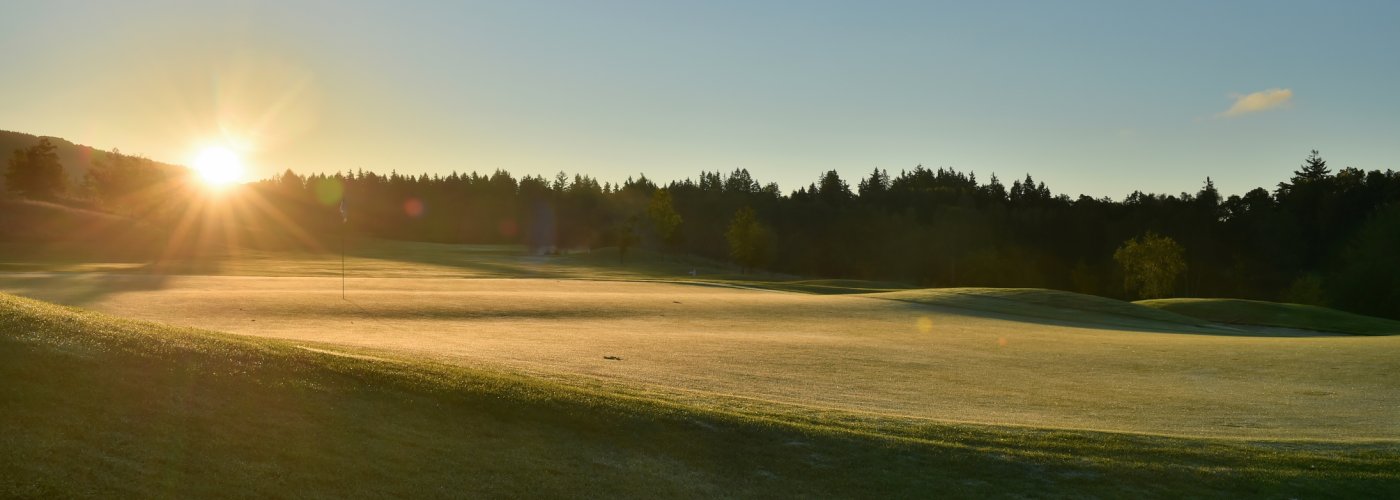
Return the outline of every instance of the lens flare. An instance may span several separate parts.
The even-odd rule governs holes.
[[[237,154],[227,148],[215,146],[203,149],[192,163],[193,168],[199,175],[203,181],[212,186],[219,187],[236,183],[242,180],[244,173],[243,165]]]
[[[425,211],[425,205],[419,198],[410,198],[404,201],[404,212],[408,215],[415,218],[421,217]]]

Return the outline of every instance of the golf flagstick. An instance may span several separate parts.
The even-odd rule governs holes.
[[[345,242],[348,223],[346,200],[343,195],[340,206],[340,212],[342,216],[341,248],[342,252],[342,299],[346,300],[345,259]]]

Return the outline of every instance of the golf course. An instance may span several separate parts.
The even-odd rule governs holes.
[[[0,85],[0,499],[595,499],[1400,499],[1400,141],[1400,64],[1400,2],[924,2],[228,1],[72,1],[7,3],[0,18],[0,50],[16,61]]]
[[[1143,495],[1390,495],[1400,486],[1400,346],[1394,321],[1348,315],[1374,329],[1368,336],[1316,329],[1317,324],[1259,324],[1185,315],[1170,308],[1036,289],[915,289],[887,283],[724,274],[722,265],[685,257],[645,254],[622,266],[610,253],[534,256],[517,247],[365,241],[347,258],[343,292],[339,254],[252,252],[166,265],[162,273],[140,263],[28,262],[0,273],[4,363],[6,419],[6,453],[38,460],[6,460],[0,475],[7,495],[78,494],[64,478],[76,459],[99,474],[86,487],[141,496],[188,496],[227,491],[207,474],[259,491],[411,495],[504,494],[524,476],[540,495],[584,489],[602,495],[758,496],[816,494],[883,496],[939,491],[969,495],[1069,495],[1132,491]],[[510,473],[445,477],[465,466]],[[179,459],[180,467],[144,467],[141,462]]]

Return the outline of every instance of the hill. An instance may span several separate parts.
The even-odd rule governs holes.
[[[955,425],[876,426],[781,419],[762,415],[705,410],[534,379],[313,344],[253,339],[121,319],[0,294],[0,378],[0,426],[24,431],[0,434],[0,496],[51,496],[95,494],[148,497],[301,496],[701,496],[754,497],[793,496],[877,497],[942,495],[965,496],[1220,496],[1389,496],[1400,492],[1400,455],[1392,444],[1279,444]]]
[[[1048,320],[1072,324],[1089,322],[1093,324],[1146,328],[1156,330],[1167,328],[1198,330],[1211,328],[1198,319],[1168,311],[1164,311],[1113,299],[1064,291],[1032,288],[935,288],[895,291],[870,295],[874,297],[946,307],[967,309],[1032,319]]]
[[[157,255],[164,239],[156,228],[137,220],[107,213],[53,203],[28,200],[0,199],[0,258],[25,261],[42,267],[42,263],[58,260],[93,260],[104,262],[149,258]]]
[[[0,130],[0,173],[8,168],[8,163],[13,151],[28,148],[37,144],[42,137],[47,137],[57,148],[57,155],[73,186],[81,182],[94,163],[111,154],[111,152],[75,143],[61,138],[49,136],[40,136],[19,132]],[[6,192],[4,175],[0,175],[0,197]],[[161,167],[173,169],[182,169],[182,167],[165,163],[155,162]]]
[[[1360,315],[1317,306],[1238,299],[1204,298],[1177,298],[1139,301],[1135,304],[1212,322],[1363,335],[1391,335],[1400,334],[1400,321]]]
[[[107,152],[91,147],[76,144],[61,138],[53,137],[48,137],[57,148],[57,153],[71,184],[80,182],[95,160],[102,158]],[[37,144],[42,137],[25,133],[0,130],[0,171],[8,167],[8,163],[13,151],[28,148]],[[5,178],[0,175],[0,192],[5,191]]]

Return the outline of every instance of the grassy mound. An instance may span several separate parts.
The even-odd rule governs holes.
[[[1107,298],[1057,290],[1022,288],[942,288],[898,291],[870,295],[874,297],[1017,316],[1073,323],[1082,323],[1139,327],[1161,327],[1162,322],[1172,326],[1205,327],[1200,320],[1172,312]]]
[[[701,283],[715,284],[748,288],[809,294],[826,295],[867,294],[911,289],[911,286],[900,283],[845,279],[787,280],[758,280],[746,279],[742,276],[737,275],[730,279],[702,278],[690,281]]]
[[[1400,334],[1400,321],[1391,320],[1355,314],[1317,306],[1238,299],[1214,299],[1180,298],[1138,301],[1134,304],[1213,322],[1298,329],[1359,335],[1389,335]]]
[[[511,376],[419,362],[340,354],[325,345],[315,348],[135,322],[0,294],[0,428],[0,496],[326,496],[835,496],[868,497],[951,495],[1315,496],[1322,495],[1391,496],[1400,492],[1400,448],[1393,444],[1254,443],[917,423],[883,425],[780,421],[762,416],[695,411],[634,396],[622,396]]]
[[[63,258],[89,260],[94,257],[104,261],[143,258],[157,255],[164,241],[158,232],[147,225],[130,218],[48,202],[17,199],[0,200],[0,253],[9,259],[31,261],[38,259],[45,261]]]

